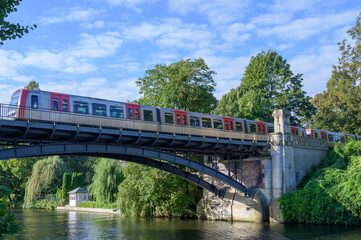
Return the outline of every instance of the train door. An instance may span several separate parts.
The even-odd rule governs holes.
[[[51,94],[51,110],[58,111],[69,112],[69,95],[64,94],[52,93]]]
[[[327,133],[324,131],[319,132],[321,133],[321,138],[327,140]]]
[[[297,127],[291,127],[291,133],[294,135],[299,136],[299,131]]]
[[[267,134],[266,129],[266,127],[264,122],[257,122],[257,128],[258,134]]]
[[[140,120],[141,120],[141,118],[140,105],[136,104],[126,103],[126,113],[127,119]]]
[[[174,110],[175,114],[176,122],[177,125],[183,125],[187,126],[188,124],[187,117],[187,113],[186,111],[178,110]]]
[[[227,130],[234,130],[234,122],[233,118],[226,117],[222,117],[224,118],[224,129]]]

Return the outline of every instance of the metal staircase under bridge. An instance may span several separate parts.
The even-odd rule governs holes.
[[[229,161],[235,158],[241,159],[251,155],[266,153],[269,147],[269,142],[264,140],[266,136],[262,136],[262,141],[257,141],[253,135],[253,140],[202,136],[189,134],[188,135],[169,132],[158,132],[141,129],[139,123],[137,128],[123,127],[116,128],[99,125],[89,125],[66,122],[57,122],[39,118],[39,112],[46,112],[45,117],[54,111],[27,109],[20,109],[29,112],[20,119],[9,116],[9,109],[4,105],[0,104],[0,144],[8,146],[0,150],[0,160],[25,157],[56,155],[81,155],[105,157],[133,162],[150,166],[175,174],[196,184],[214,193],[222,199],[228,188],[219,188],[203,179],[203,174],[207,175],[214,179],[221,181],[253,198],[255,190],[246,188],[242,183],[232,177],[230,173],[226,174],[222,173],[218,169],[207,166],[205,158],[209,156],[221,156]],[[201,156],[199,162],[190,159],[191,153]],[[67,114],[80,118],[82,114],[62,113],[63,115]],[[85,116],[88,118],[93,116]]]

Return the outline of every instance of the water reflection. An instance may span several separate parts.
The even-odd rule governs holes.
[[[332,226],[265,224],[251,223],[211,221],[191,220],[169,219],[127,219],[121,218],[117,215],[92,213],[72,212],[64,212],[33,210],[16,210],[14,213],[18,222],[21,226],[21,230],[16,236],[9,236],[5,239],[72,239],[76,240],[95,239],[119,239],[134,240],[138,239],[151,240],[155,239],[159,240],[184,239],[190,240],[195,239],[200,240],[205,239],[209,240],[218,239],[225,240],[232,239],[340,239],[359,239],[361,230],[355,227]]]

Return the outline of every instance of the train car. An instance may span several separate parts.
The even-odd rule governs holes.
[[[268,134],[267,132],[266,123],[264,122],[249,120],[245,120],[247,127],[247,132],[250,133],[260,134],[264,135]]]
[[[291,129],[291,133],[296,136],[301,136],[305,137],[306,136],[305,129],[301,127],[293,126],[291,126],[290,129]]]
[[[306,136],[308,137],[317,138],[321,138],[321,134],[320,130],[314,129],[305,129]]]
[[[266,126],[267,134],[273,133],[274,131],[274,124],[273,123],[269,123],[265,122]]]

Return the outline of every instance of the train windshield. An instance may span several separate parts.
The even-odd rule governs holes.
[[[20,95],[20,90],[19,90],[15,92],[12,97],[10,103],[10,105],[18,105],[18,103]]]

